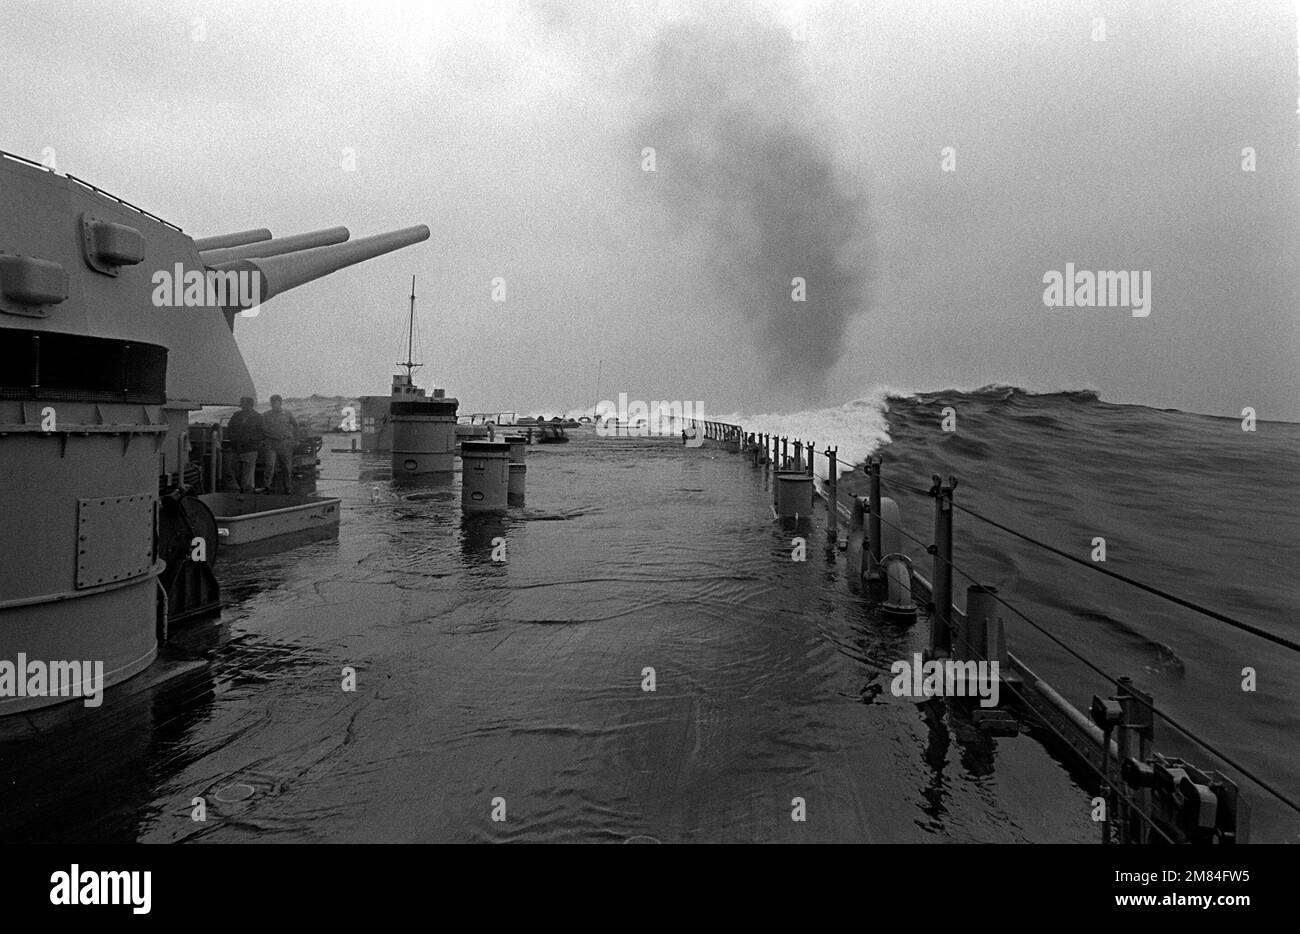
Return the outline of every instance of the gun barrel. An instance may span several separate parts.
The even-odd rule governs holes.
[[[351,265],[427,240],[431,233],[427,226],[419,225],[338,244],[323,246],[277,256],[240,259],[213,267],[218,273],[256,274],[259,280],[258,295],[250,302],[245,302],[242,295],[231,295],[233,301],[226,306],[229,312],[254,306],[284,292]]]
[[[200,258],[206,266],[213,267],[240,259],[251,259],[275,256],[347,241],[351,235],[346,227],[338,226],[331,228],[242,245],[219,249],[200,251]]]
[[[201,252],[238,246],[272,239],[272,234],[267,228],[249,230],[195,239],[194,243],[197,250]]]

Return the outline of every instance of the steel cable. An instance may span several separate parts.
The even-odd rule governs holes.
[[[1187,728],[1152,703],[1134,695],[1134,699],[1181,733],[1296,812],[1300,814],[1300,806],[1255,773]],[[997,594],[989,593],[994,600],[1044,635],[1072,656],[1110,683],[1118,685],[1118,679],[1110,675]],[[931,546],[922,542],[882,516],[880,520],[929,551]],[[955,571],[974,584],[979,584],[978,580],[950,561],[934,553]]]
[[[1117,572],[1088,561],[1004,525],[954,501],[953,507],[966,514],[1054,554],[1188,609],[1296,652],[1300,652],[1300,644],[1294,641],[1243,622]],[[932,496],[931,491],[886,481],[882,478],[881,483],[921,495]]]

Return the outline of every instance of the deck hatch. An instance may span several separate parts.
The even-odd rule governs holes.
[[[78,499],[78,537],[76,589],[83,589],[135,578],[148,573],[154,565],[154,494],[145,493],[132,495]]]

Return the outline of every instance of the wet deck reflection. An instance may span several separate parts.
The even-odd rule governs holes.
[[[1095,841],[1085,794],[1028,736],[992,739],[955,723],[943,709],[890,696],[888,665],[920,648],[924,629],[900,629],[870,616],[844,585],[841,559],[826,552],[820,523],[808,531],[808,561],[792,562],[790,536],[773,522],[762,478],[738,456],[647,440],[602,440],[576,433],[571,445],[529,448],[528,506],[496,519],[462,519],[456,485],[397,489],[388,482],[382,460],[325,452],[322,473],[321,491],[345,502],[339,538],[278,553],[217,563],[228,606],[219,622],[188,628],[169,648],[170,656],[205,660],[199,669],[146,690],[110,692],[99,711],[69,712],[0,728],[0,840],[184,841],[862,841]],[[791,820],[794,798],[805,800],[806,821]],[[355,670],[356,691],[342,690],[346,667]],[[504,799],[505,821],[492,821],[494,799]],[[193,820],[198,797],[208,819]],[[492,560],[502,538],[507,560]]]

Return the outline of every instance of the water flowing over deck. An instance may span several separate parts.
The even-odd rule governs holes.
[[[321,491],[344,502],[339,539],[220,565],[228,603],[221,623],[186,634],[166,649],[208,663],[161,686],[107,699],[100,716],[6,734],[0,777],[14,805],[0,814],[0,832],[8,840],[418,841],[655,839],[665,841],[1095,841],[1086,792],[1027,735],[994,737],[949,721],[940,707],[891,696],[889,664],[924,648],[924,633],[883,621],[844,585],[842,561],[810,547],[806,561],[792,560],[790,536],[771,520],[771,492],[743,458],[719,449],[693,449],[656,439],[603,441],[580,432],[571,444],[530,451],[529,505],[502,517],[463,517],[455,485],[392,489],[384,455],[365,455],[359,482],[322,480]],[[356,457],[322,453],[325,479],[356,470]],[[195,796],[207,800],[208,821],[190,819]],[[498,797],[508,819],[491,820]]]

